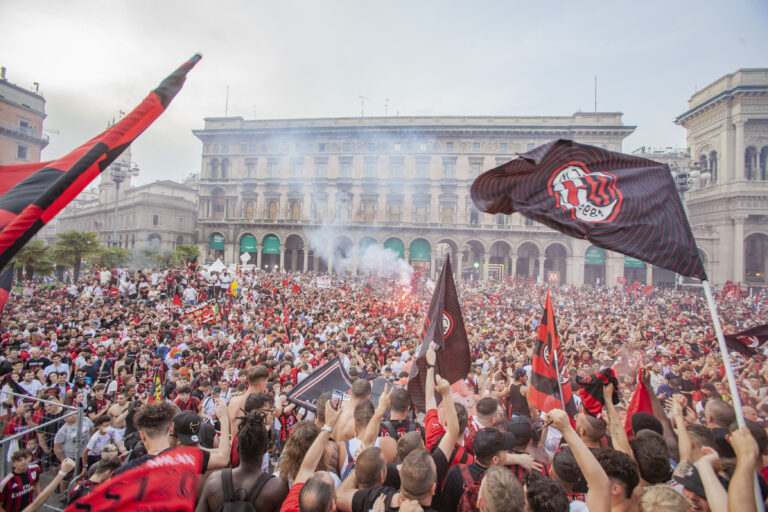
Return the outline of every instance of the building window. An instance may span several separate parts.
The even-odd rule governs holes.
[[[454,143],[452,142],[447,142],[445,148],[446,152],[453,152],[454,150]]]
[[[322,199],[315,199],[313,202],[313,207],[314,211],[313,213],[316,221],[321,222],[325,220],[326,216],[327,204],[326,200]]]
[[[318,146],[318,151],[321,152],[326,152],[326,143],[319,143]]]
[[[481,148],[480,143],[478,142],[473,142],[472,147],[473,152],[479,152]]]
[[[506,224],[506,220],[507,216],[503,214],[498,214],[494,217],[496,217],[496,224],[499,226],[505,226]]]
[[[420,224],[426,224],[427,220],[427,205],[416,205],[414,209],[414,222]]]
[[[388,204],[387,213],[387,218],[388,222],[393,223],[398,223],[401,221],[402,207],[402,203],[398,201],[393,201]]]
[[[301,178],[303,174],[303,163],[302,161],[298,161],[293,163],[292,169],[293,177],[296,178]]]
[[[277,161],[270,161],[269,164],[269,177],[271,178],[275,178],[279,177],[279,162]]]
[[[376,178],[377,174],[377,158],[366,158],[364,163],[365,169],[365,178]]]
[[[221,175],[222,179],[228,178],[230,166],[230,163],[228,159],[224,159],[221,163]]]
[[[248,178],[252,178],[256,177],[256,165],[251,163],[247,165],[247,176]]]
[[[278,201],[276,200],[270,200],[268,203],[267,214],[268,212],[268,220],[277,220],[278,208]]]
[[[470,210],[470,225],[478,225],[479,223],[479,214],[478,210],[473,207]]]
[[[425,158],[419,158],[416,162],[416,175],[417,179],[429,179],[429,160]]]
[[[157,215],[153,215],[153,219],[152,223],[154,227],[155,226],[159,225],[159,216]]]
[[[251,200],[245,202],[245,218],[248,219],[252,219],[256,216],[254,215],[255,211],[255,202]]]
[[[213,151],[214,153],[218,153],[220,152],[220,148],[218,144],[215,144],[213,147]]]
[[[768,146],[764,146],[761,150],[759,156],[759,161],[760,179],[764,181],[768,180]]]
[[[316,177],[319,178],[326,178],[327,176],[327,163],[325,162],[317,162],[316,165]]]
[[[445,225],[452,225],[454,222],[454,204],[446,204],[442,206],[441,213],[441,223]]]
[[[30,125],[28,121],[20,119],[19,120],[19,128],[20,128],[22,132],[24,132],[30,129]]]
[[[531,151],[535,148],[534,143],[527,143],[527,151]]]
[[[229,151],[229,146],[225,144],[226,145],[222,145],[222,153],[228,153]]]
[[[17,159],[26,160],[28,159],[28,148],[24,146],[20,145],[17,145]]]
[[[376,150],[376,144],[373,142],[369,142],[368,145],[368,152],[375,152]]]
[[[369,223],[373,223],[375,220],[375,211],[376,203],[373,201],[366,201],[363,205],[363,221]]]
[[[344,142],[342,145],[342,151],[345,152],[350,152],[351,150],[351,146],[349,142]]]
[[[500,142],[499,145],[499,151],[502,153],[506,153],[508,150],[508,143],[504,142]]]
[[[391,174],[392,179],[402,179],[403,175],[403,166],[402,161],[392,161],[390,164]]]
[[[301,201],[296,200],[291,202],[290,207],[290,213],[292,221],[299,221],[301,217]]]
[[[302,151],[302,144],[298,142],[294,145],[295,152],[299,152]]]
[[[249,153],[253,154],[256,153],[256,146],[255,144],[251,144],[250,146],[249,144]]]
[[[524,225],[527,226],[533,226],[534,224],[534,220],[528,217],[524,217]]]
[[[349,197],[343,196],[337,200],[336,207],[336,216],[337,220],[344,222],[349,221],[350,217],[351,201]]]
[[[399,152],[402,150],[402,146],[401,143],[394,143],[394,144],[393,148],[395,152]]]
[[[481,171],[481,163],[479,162],[473,162],[469,165],[471,165],[471,170],[472,178],[476,178],[480,175]]]
[[[423,152],[427,151],[427,144],[425,143],[420,143],[419,146],[419,150]]]
[[[718,159],[716,151],[711,151],[709,157],[709,161],[711,177],[711,182],[713,185],[717,183],[718,173]]]
[[[447,179],[451,179],[455,178],[455,164],[452,162],[446,162],[445,165],[445,178]]]
[[[183,218],[181,217],[180,216],[177,220],[177,227],[178,229],[182,229],[183,227]]]
[[[340,165],[341,169],[341,177],[344,178],[351,178],[352,172],[352,166],[350,161],[342,161]]]

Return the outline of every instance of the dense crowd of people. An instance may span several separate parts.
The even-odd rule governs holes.
[[[567,373],[578,405],[578,382],[611,367],[618,380],[603,387],[605,407],[596,417],[582,408],[574,418],[556,409],[543,414],[529,400],[533,351],[546,287],[526,280],[457,282],[473,364],[465,380],[449,383],[435,371],[435,350],[427,352],[426,410],[415,410],[406,383],[417,356],[432,284],[423,278],[404,284],[392,277],[274,273],[233,270],[211,273],[195,266],[148,270],[94,269],[72,285],[18,283],[1,317],[0,409],[8,474],[0,482],[0,510],[14,512],[38,507],[57,493],[62,505],[84,498],[99,485],[180,446],[202,450],[196,511],[219,510],[227,503],[248,501],[257,510],[320,512],[416,511],[579,511],[754,510],[755,474],[764,500],[768,495],[768,436],[764,427],[768,412],[768,367],[761,358],[733,358],[747,425],[739,430],[704,295],[697,288],[655,289],[644,295],[620,286],[563,286],[551,290]],[[354,384],[341,401],[330,390],[319,397],[313,411],[287,400],[287,393],[320,366],[338,356]],[[768,322],[768,294],[764,292],[718,302],[726,333]],[[653,413],[628,414],[628,404],[639,382],[646,389]],[[387,390],[371,402],[371,379],[386,378]],[[213,316],[188,314],[205,303]]]

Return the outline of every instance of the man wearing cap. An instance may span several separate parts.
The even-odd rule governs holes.
[[[501,431],[492,427],[477,430],[473,443],[475,459],[472,464],[460,464],[453,467],[449,470],[444,484],[440,510],[447,512],[453,512],[457,510],[463,494],[475,484],[479,484],[488,468],[495,465],[500,465],[504,463],[506,458],[506,452],[515,449],[515,434]]]

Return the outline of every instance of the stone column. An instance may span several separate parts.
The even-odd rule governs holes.
[[[546,257],[543,254],[539,256],[539,274],[538,279],[541,284],[545,283],[545,272],[544,267]]]
[[[584,285],[584,256],[570,256],[567,261],[567,284],[579,286]]]
[[[483,257],[483,265],[481,274],[482,278],[482,280],[487,281],[489,276],[489,267],[488,269],[490,262],[490,255],[486,253]]]
[[[731,280],[735,282],[740,282],[744,281],[744,225],[747,216],[741,215],[731,217],[734,224],[732,245],[733,249],[733,259]]]
[[[407,246],[404,250],[404,254],[405,260],[409,265],[410,263],[410,251],[408,247]]]
[[[607,286],[614,286],[617,284],[616,280],[617,276],[624,277],[624,259],[623,255],[608,251],[606,251],[606,274],[605,278]]]
[[[255,263],[256,267],[261,268],[262,256],[262,250],[263,246],[261,242],[257,242],[256,262]]]
[[[462,280],[463,258],[463,251],[459,250],[457,253],[457,264],[455,268],[455,280],[460,282]]]
[[[302,270],[305,272],[309,271],[308,270],[308,252],[309,252],[306,247],[303,250],[303,265]]]
[[[292,249],[291,262],[291,267],[294,272],[297,268],[298,250],[296,249]]]
[[[733,176],[731,176],[731,181],[738,180],[742,180],[746,179],[745,174],[745,121],[738,120],[740,121],[735,121],[734,150],[733,159],[734,164],[733,169]]]
[[[509,257],[510,262],[509,274],[514,280],[515,274],[516,276],[517,255],[516,253],[511,253]]]
[[[333,274],[333,245],[331,240],[329,238],[328,243],[328,258],[327,265],[329,274]]]
[[[279,250],[280,248],[279,267],[280,271],[284,270],[285,258],[285,247],[284,245],[280,245]]]
[[[358,265],[358,251],[359,247],[356,243],[353,247],[353,256],[352,269],[352,273],[353,275],[357,275]]]

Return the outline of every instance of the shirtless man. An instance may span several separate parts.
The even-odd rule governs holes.
[[[231,426],[233,439],[238,433],[238,422],[235,421],[236,418],[243,415],[243,408],[246,400],[249,395],[267,391],[267,382],[269,375],[269,370],[264,366],[259,365],[247,371],[247,378],[249,387],[246,392],[231,399],[228,405],[228,411],[229,421]]]
[[[117,396],[117,401],[108,409],[106,414],[110,418],[112,427],[119,435],[121,440],[124,434],[126,425],[126,419],[131,409],[131,405],[127,400],[127,396],[125,392],[120,392]]]

